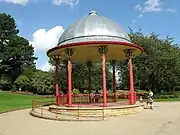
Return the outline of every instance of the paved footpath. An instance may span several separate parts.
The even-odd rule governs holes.
[[[180,102],[172,102],[170,103],[155,103],[155,107],[154,110],[150,110],[146,109],[141,113],[127,116],[113,117],[108,119],[104,121],[84,122],[77,122],[57,121],[47,120],[36,118],[30,115],[29,114],[29,109],[17,111],[6,113],[0,115],[0,135],[180,135]]]

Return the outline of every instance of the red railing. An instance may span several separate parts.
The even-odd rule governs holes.
[[[97,103],[95,104],[99,103],[99,104],[103,103],[103,95],[101,94],[72,94],[72,104],[90,104]],[[121,93],[111,94],[107,94],[107,101],[108,103],[123,102],[127,104],[129,100],[128,101],[129,97],[129,92],[123,92]],[[63,94],[58,96],[60,105],[64,105],[67,104],[68,100],[67,102],[67,95]],[[136,93],[135,92],[136,98],[136,100],[139,101],[139,97],[138,95],[140,94]]]
[[[52,110],[50,111],[49,105],[54,104],[55,104],[55,98],[54,96],[52,97],[45,97],[33,100],[32,103],[32,109],[30,113],[32,115],[41,118],[49,119],[53,120],[72,121],[79,121],[77,120],[84,121],[95,121],[104,120],[105,118],[104,109],[103,105],[101,108],[99,105],[97,110],[99,110],[98,114],[96,114],[93,116],[90,114],[88,114],[88,109],[86,115],[81,114],[85,111],[81,109],[81,105],[79,104],[77,104],[76,108],[72,110],[68,110],[66,107],[58,108],[58,106],[55,107],[53,111]]]
[[[60,103],[60,108],[58,108],[59,106],[55,106],[55,110],[51,112],[49,106],[50,105],[55,104],[56,101],[54,96],[52,97],[45,97],[34,100],[33,99],[32,105],[32,109],[31,114],[37,117],[59,120],[102,120],[105,118],[105,114],[104,110],[105,108],[103,105],[103,98],[102,94],[74,94],[76,95],[72,95],[72,107],[75,106],[75,107],[73,110],[70,106],[69,111],[66,106],[67,104],[67,95],[60,95],[59,98]],[[129,104],[129,102],[128,97],[129,99],[129,93],[127,92],[120,92],[122,93],[117,93],[115,98],[114,94],[108,94],[107,96],[108,106],[114,106],[125,105]],[[84,106],[87,110],[93,107],[95,107],[93,109],[97,107],[98,111],[98,114],[97,114],[92,117],[92,115],[90,114],[83,115],[82,112],[84,112]],[[139,95],[144,94],[142,93],[136,93],[136,100],[139,100]],[[72,112],[71,116],[70,113],[70,112]],[[116,98],[116,103],[115,101]]]

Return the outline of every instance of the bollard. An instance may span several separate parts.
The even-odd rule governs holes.
[[[43,114],[43,107],[41,107],[41,117]]]
[[[34,111],[34,101],[32,101],[32,111]]]
[[[80,114],[79,113],[79,103],[78,105],[78,115],[77,119],[79,120],[80,115],[79,117]]]
[[[104,120],[104,116],[105,118],[104,113],[104,107],[102,107],[102,118],[103,116],[102,120]]]
[[[55,116],[57,120],[58,117],[57,106],[56,107],[56,115]]]

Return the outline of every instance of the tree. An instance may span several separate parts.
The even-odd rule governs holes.
[[[12,79],[9,81],[13,84],[17,77],[21,75],[23,73],[23,69],[30,66],[33,67],[35,67],[34,59],[35,60],[38,58],[34,57],[34,49],[25,38],[21,37],[17,35],[18,31],[16,28],[15,20],[9,15],[2,13],[4,14],[0,14],[0,58],[0,76],[6,76]]]
[[[9,15],[4,13],[0,13],[0,21],[1,19],[0,24],[0,47],[1,47],[0,51],[3,47],[3,45],[6,45],[11,38],[19,32],[19,31],[16,27],[15,21],[14,18],[13,18]]]
[[[135,87],[139,89],[151,89],[157,92],[160,92],[161,90],[170,91],[174,89],[174,87],[179,86],[180,76],[179,78],[180,72],[180,48],[176,46],[178,45],[173,44],[173,39],[168,37],[164,39],[160,39],[158,34],[152,33],[150,35],[146,36],[141,33],[141,31],[137,32],[130,31],[132,32],[129,35],[133,43],[140,45],[145,48],[144,49],[144,53],[138,57],[136,57],[133,61],[133,67],[134,75]],[[128,71],[127,64],[125,64],[125,61],[123,61],[119,63],[119,67],[121,78],[121,86],[124,88],[128,86]]]
[[[26,88],[26,86],[30,85],[30,81],[26,76],[22,75],[20,76],[16,79],[15,84],[19,86],[21,88]]]
[[[4,58],[4,55],[3,54],[5,50],[5,48],[7,45],[10,39],[19,32],[17,28],[16,30],[16,26],[14,18],[11,17],[11,16],[4,13],[0,13],[0,21],[1,19],[0,24],[0,64]]]
[[[39,70],[39,71],[37,70],[33,76],[31,84],[32,84],[32,86],[38,91],[35,93],[40,94],[50,94],[55,93],[55,78],[53,76],[52,72],[44,72]]]
[[[23,73],[23,69],[24,67],[33,66],[31,67],[35,66],[34,60],[36,60],[36,58],[32,55],[34,55],[34,51],[32,46],[30,45],[29,44],[28,40],[24,39],[23,37],[15,36],[10,39],[8,44],[5,48],[4,53],[4,58],[1,63],[0,69],[4,71],[4,73],[12,78],[12,84],[16,79],[17,77]]]
[[[10,87],[8,86],[11,84],[9,80],[11,80],[7,77],[1,76],[0,79],[0,89],[5,90],[9,90]]]
[[[28,67],[24,67],[23,70],[23,75],[29,78],[29,81],[30,79],[31,81],[33,76],[36,71],[35,67],[29,66]]]

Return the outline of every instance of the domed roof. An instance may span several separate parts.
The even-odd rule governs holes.
[[[130,40],[127,34],[120,26],[120,25],[113,21],[105,17],[98,15],[99,14],[95,11],[91,11],[88,16],[86,16],[79,20],[74,23],[64,31],[59,40],[58,45],[60,45],[72,43],[76,42],[93,41],[115,41],[126,42],[130,42]]]
[[[99,52],[99,47],[106,47],[107,51],[106,53],[106,57],[107,61],[112,60],[123,60],[127,59],[127,55],[125,53],[126,50],[131,50],[132,52],[133,57],[140,55],[143,51],[143,48],[135,44],[131,43],[130,39],[125,31],[115,22],[109,19],[102,16],[99,16],[97,12],[95,11],[91,11],[88,16],[86,16],[79,20],[74,23],[64,31],[60,38],[57,46],[48,50],[47,53],[48,56],[53,58],[56,57],[60,57],[62,61],[63,60],[68,60],[67,49],[72,49],[74,53],[71,57],[72,62],[76,62],[83,63],[89,61],[97,62],[101,61],[101,58]]]

